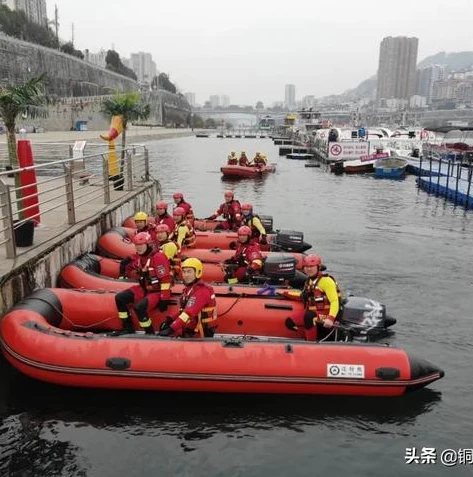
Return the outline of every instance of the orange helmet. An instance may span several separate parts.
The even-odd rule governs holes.
[[[162,201],[158,201],[156,204],[156,209],[163,209],[167,210],[168,204],[166,202]]]
[[[251,232],[252,234],[250,227],[246,226],[241,226],[238,230],[238,235],[241,236],[239,235],[245,236],[243,235],[251,236]]]
[[[175,192],[173,195],[173,199],[183,199],[183,193],[181,192]]]
[[[320,267],[322,264],[322,259],[318,255],[310,254],[312,255],[308,255],[303,258],[303,267],[310,267],[315,266]]]
[[[185,208],[180,207],[176,207],[173,212],[174,217],[175,216],[179,216],[183,217],[187,214],[186,213],[184,209]]]
[[[145,245],[151,244],[152,240],[152,239],[151,235],[147,232],[140,232],[133,237],[133,243],[136,245],[147,244]]]
[[[168,225],[166,224],[161,224],[157,225],[155,230],[157,233],[164,232],[169,233],[170,231],[170,229]]]

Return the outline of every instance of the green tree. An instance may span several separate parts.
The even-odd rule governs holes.
[[[139,92],[131,92],[121,93],[117,92],[113,97],[105,99],[102,103],[102,112],[106,117],[110,118],[113,116],[122,116],[123,125],[122,140],[122,150],[121,155],[122,163],[122,168],[125,155],[126,141],[126,133],[128,124],[135,120],[148,118],[150,114],[150,105],[144,102]]]
[[[106,68],[117,73],[131,78],[137,81],[137,76],[131,69],[122,64],[119,54],[113,50],[108,50],[106,56],[105,63],[106,61]]]
[[[79,58],[84,60],[84,56],[83,54],[80,50],[76,50],[72,42],[68,42],[62,45],[61,44],[60,50],[65,53]]]
[[[256,104],[255,109],[264,109],[264,105],[263,102],[259,101]]]
[[[9,164],[14,170],[19,167],[16,144],[16,120],[20,114],[28,114],[30,117],[47,116],[47,110],[45,106],[47,101],[43,88],[43,83],[44,75],[32,78],[25,83],[17,86],[10,85],[5,87],[0,86],[0,115],[3,119],[6,130]],[[20,187],[18,174],[15,174],[15,185],[17,189]],[[21,198],[21,189],[17,191],[17,198]],[[23,214],[21,212],[18,217],[23,218]]]
[[[176,94],[177,90],[177,89],[174,84],[170,81],[169,76],[164,73],[160,73],[158,77],[158,83],[159,87],[168,91],[172,93]]]
[[[217,125],[216,121],[212,118],[208,118],[207,120],[206,118],[204,125],[206,129],[214,129],[218,126]]]

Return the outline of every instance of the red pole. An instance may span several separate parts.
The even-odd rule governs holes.
[[[35,226],[40,225],[40,215],[36,173],[34,169],[33,170],[23,171],[19,172],[20,182],[22,188],[20,196],[24,197],[20,203],[21,209],[29,208],[24,211],[24,218],[30,218],[35,222]],[[23,168],[33,166],[34,162],[30,141],[26,140],[17,140],[17,153],[20,167]]]

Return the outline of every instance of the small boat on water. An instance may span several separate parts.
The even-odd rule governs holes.
[[[266,174],[275,172],[276,168],[276,164],[269,164],[265,166],[248,166],[230,165],[222,166],[220,169],[223,176],[228,177],[236,177],[247,178],[260,177],[266,175]]]
[[[408,165],[408,161],[404,159],[395,157],[387,157],[389,158],[378,159],[374,164],[375,177],[380,178],[398,179],[399,178],[404,177]]]
[[[240,321],[247,318],[243,313],[235,323],[237,335],[220,332],[210,338],[174,338],[140,334],[118,334],[106,330],[121,329],[116,312],[113,293],[54,289],[41,289],[14,306],[0,321],[0,330],[2,350],[7,360],[22,373],[36,379],[66,386],[169,391],[192,391],[238,393],[303,394],[331,394],[369,396],[399,396],[408,391],[423,387],[443,377],[444,372],[432,364],[401,349],[386,345],[366,344],[342,341],[328,342],[310,342],[279,337],[250,335],[240,328]]]

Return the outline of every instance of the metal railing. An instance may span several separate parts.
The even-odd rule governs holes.
[[[6,258],[14,258],[18,255],[15,231],[28,222],[37,223],[46,215],[54,213],[56,221],[65,219],[70,226],[76,223],[78,212],[88,204],[103,204],[104,209],[112,200],[112,194],[131,191],[150,180],[149,165],[149,150],[143,145],[134,145],[123,149],[117,148],[115,152],[119,162],[114,171],[119,173],[112,175],[109,160],[110,153],[108,149],[78,158],[72,157],[40,163],[27,167],[0,172],[0,245],[6,246]],[[32,183],[25,180],[25,174],[33,171],[36,175],[36,181]]]

